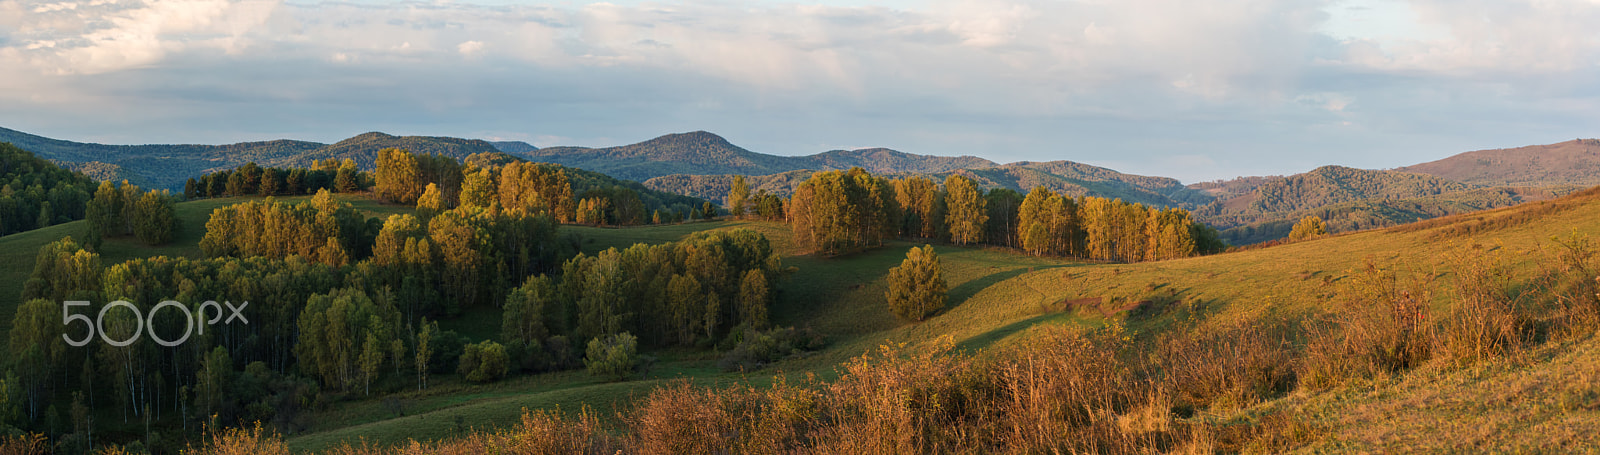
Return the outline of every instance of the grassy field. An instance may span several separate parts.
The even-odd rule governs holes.
[[[1429,277],[1443,286],[1433,295],[1435,306],[1449,301],[1455,254],[1475,247],[1507,259],[1514,273],[1525,277],[1552,258],[1555,236],[1584,235],[1600,238],[1600,197],[1588,198],[1561,211],[1541,203],[1483,212],[1436,222],[1432,228],[1407,227],[1354,233],[1298,243],[1197,258],[1137,264],[1094,263],[1025,256],[1013,250],[937,245],[951,290],[947,310],[922,323],[907,323],[894,318],[883,303],[884,277],[914,243],[896,241],[878,249],[845,257],[821,258],[796,252],[786,226],[777,223],[725,221],[628,228],[563,227],[580,236],[584,253],[641,243],[669,242],[701,230],[747,228],[765,233],[792,271],[780,283],[780,294],[771,311],[774,324],[812,328],[828,336],[828,349],[756,372],[726,373],[715,368],[717,353],[694,351],[651,352],[661,360],[645,378],[621,383],[605,383],[578,371],[523,377],[486,385],[469,385],[450,375],[435,378],[426,392],[399,378],[381,388],[402,391],[392,403],[377,399],[344,401],[312,416],[313,426],[287,440],[296,451],[320,449],[346,442],[388,443],[449,437],[466,428],[481,428],[517,421],[523,409],[560,408],[572,413],[586,405],[608,419],[660,384],[684,377],[706,386],[743,381],[760,384],[775,376],[833,378],[840,363],[890,341],[918,345],[947,337],[964,349],[980,351],[1008,343],[1041,324],[1072,324],[1087,327],[1121,324],[1137,339],[1176,330],[1197,331],[1248,321],[1281,320],[1295,323],[1338,304],[1353,272],[1368,260],[1405,277]],[[1462,368],[1427,368],[1359,385],[1315,393],[1298,392],[1251,406],[1191,417],[1226,422],[1249,422],[1267,415],[1291,415],[1306,422],[1313,439],[1309,449],[1327,451],[1540,451],[1573,449],[1546,445],[1548,441],[1592,441],[1600,427],[1600,341],[1590,338],[1539,346],[1521,355]],[[0,285],[0,307],[7,322],[37,246],[82,229],[81,222],[0,238]],[[173,245],[149,249],[125,239],[106,242],[106,263],[144,255],[194,255],[206,213],[231,199],[179,204],[186,230]],[[478,339],[494,337],[498,330],[498,310],[481,307],[440,325]],[[376,216],[408,209],[352,197],[350,202]],[[1487,226],[1465,235],[1449,234],[1452,228],[1476,223]],[[1526,221],[1493,222],[1543,210]]]

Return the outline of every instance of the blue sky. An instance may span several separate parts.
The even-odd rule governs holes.
[[[1287,0],[877,1],[765,2],[709,1],[528,2],[497,0],[434,2],[223,0],[0,1],[0,126],[63,139],[109,143],[218,143],[285,138],[331,142],[367,131],[525,141],[539,145],[618,146],[673,132],[709,130],[753,151],[796,156],[843,148],[884,147],[921,154],[973,154],[1001,162],[1066,159],[1191,182],[1247,175],[1289,174],[1326,164],[1388,169],[1471,150],[1538,144],[1597,136],[1600,84],[1600,3],[1589,0]]]

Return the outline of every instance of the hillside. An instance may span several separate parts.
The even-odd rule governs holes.
[[[436,153],[461,159],[472,154],[500,151],[487,141],[443,137],[395,136],[375,132],[362,134],[331,145],[305,141],[283,140],[216,145],[109,145],[58,140],[0,128],[0,142],[9,142],[66,168],[83,172],[98,180],[125,179],[144,186],[181,191],[187,178],[252,162],[264,166],[287,167],[308,167],[314,159],[354,159],[362,169],[372,169],[377,151],[386,148],[400,148],[422,153]]]
[[[1471,184],[1489,186],[1534,186],[1577,185],[1586,186],[1600,184],[1600,139],[1579,139],[1560,143],[1505,149],[1483,150],[1463,153],[1439,160],[1395,169],[1399,171],[1426,174]]]
[[[490,144],[500,151],[511,154],[526,154],[538,150],[538,148],[525,142],[519,141],[491,141]]]
[[[684,387],[673,378],[692,378],[689,388],[730,400],[745,399],[742,391],[790,390],[783,383],[800,386],[809,400],[880,368],[898,368],[875,385],[888,393],[960,395],[962,383],[1000,380],[1017,370],[985,371],[990,362],[926,356],[949,344],[991,360],[1065,331],[1100,331],[1126,337],[1129,349],[1181,349],[1195,364],[1172,363],[1185,387],[1154,395],[1155,405],[1104,410],[1109,432],[1132,431],[1134,435],[1167,435],[1198,452],[1285,451],[1533,451],[1592,446],[1600,426],[1600,390],[1590,376],[1600,357],[1600,342],[1592,334],[1530,343],[1520,355],[1487,358],[1461,367],[1447,359],[1326,388],[1297,384],[1252,391],[1226,374],[1230,368],[1259,367],[1249,381],[1307,367],[1303,341],[1291,342],[1274,354],[1242,337],[1260,336],[1272,327],[1300,330],[1296,321],[1326,318],[1360,296],[1359,277],[1365,260],[1411,284],[1415,273],[1452,277],[1471,265],[1459,259],[1476,244],[1494,245],[1484,258],[1501,258],[1509,280],[1522,280],[1553,264],[1559,247],[1546,243],[1552,234],[1600,235],[1600,196],[1591,191],[1565,199],[1445,218],[1419,224],[1214,256],[1138,264],[1077,264],[1014,255],[996,250],[938,246],[950,279],[951,303],[946,311],[921,324],[898,322],[882,305],[886,269],[899,261],[904,242],[849,258],[823,259],[792,253],[784,227],[766,223],[708,223],[613,230],[574,228],[595,242],[583,246],[588,253],[612,246],[672,241],[701,229],[755,228],[771,237],[795,271],[774,311],[775,323],[812,326],[830,337],[828,350],[754,373],[719,373],[704,359],[664,353],[663,363],[643,379],[617,383],[600,382],[578,373],[558,373],[481,386],[446,381],[428,393],[405,394],[406,412],[396,416],[375,400],[357,400],[317,414],[320,425],[287,441],[294,450],[325,450],[359,438],[375,445],[461,436],[460,427],[507,429],[517,441],[541,440],[520,417],[527,411],[565,409],[565,428],[590,432],[591,443],[639,429],[640,420],[608,416],[670,403],[685,425],[727,425],[726,420],[696,421],[699,401],[656,402],[652,390]],[[1451,278],[1428,282],[1432,316],[1446,319],[1459,294]],[[900,345],[908,364],[877,356],[878,345]],[[1185,337],[1220,344],[1214,352],[1172,343]],[[586,405],[602,420],[587,427],[575,421]],[[675,435],[701,437],[738,432],[682,432]],[[992,425],[979,418],[946,425]],[[900,412],[929,412],[908,402]],[[809,416],[827,408],[794,407]],[[963,381],[941,381],[941,372]],[[828,437],[823,430],[803,437]]]
[[[743,149],[712,133],[698,131],[689,133],[671,134],[635,144],[608,148],[550,147],[521,154],[534,161],[555,163],[602,172],[620,178],[643,181],[653,178],[672,175],[719,175],[724,174],[767,175],[799,170],[832,170],[859,167],[875,173],[931,173],[995,165],[990,161],[972,156],[948,157],[910,154],[882,148],[831,151],[808,156],[790,157],[763,154]]]
[[[377,132],[369,132],[304,153],[256,162],[264,166],[291,167],[310,167],[313,161],[332,159],[336,160],[353,159],[361,170],[369,170],[375,167],[377,153],[384,149],[395,148],[423,154],[433,154],[447,156],[460,160],[477,153],[494,153],[500,151],[494,145],[482,140],[441,137],[415,136],[395,136]]]
[[[581,198],[586,192],[601,191],[616,187],[626,188],[635,192],[648,210],[676,210],[682,212],[688,212],[704,203],[705,198],[674,192],[660,190],[635,181],[619,179],[602,173],[566,166],[556,165],[565,171],[572,189],[572,194]],[[502,152],[485,152],[471,155],[463,160],[470,166],[486,167],[502,165],[511,162],[519,162],[527,160]]]

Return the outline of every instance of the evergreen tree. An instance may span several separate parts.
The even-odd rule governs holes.
[[[947,296],[947,284],[944,278],[941,262],[929,244],[921,248],[912,247],[901,265],[890,270],[888,278],[889,289],[885,294],[891,311],[902,318],[913,321],[921,321],[932,315],[944,307]]]

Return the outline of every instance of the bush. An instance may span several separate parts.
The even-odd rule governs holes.
[[[736,346],[725,355],[718,363],[719,367],[726,371],[755,370],[766,364],[820,349],[825,346],[823,336],[810,329],[798,329],[788,327],[759,331],[747,328],[742,331],[736,331],[730,340],[736,339]]]
[[[1453,260],[1458,294],[1437,330],[1439,356],[1463,364],[1511,353],[1521,348],[1531,337],[1533,324],[1530,311],[1538,286],[1514,286],[1509,275],[1509,268],[1497,253],[1482,251],[1482,246],[1474,245],[1471,249],[1455,254]]]
[[[1417,366],[1432,358],[1434,342],[1432,326],[1428,323],[1432,289],[1431,276],[1412,280],[1408,286],[1401,287],[1395,274],[1381,269],[1369,257],[1361,270],[1350,274],[1353,284],[1348,292],[1346,305],[1329,317],[1308,322],[1306,328],[1308,338],[1304,359],[1298,372],[1302,384],[1314,388],[1332,387],[1353,378],[1369,378],[1379,373],[1397,372]]]
[[[504,346],[489,340],[476,344],[468,344],[463,349],[463,353],[459,361],[458,372],[471,382],[483,383],[497,381],[505,376],[509,368],[509,357]]]
[[[591,374],[608,378],[615,381],[627,380],[633,376],[640,364],[640,357],[637,352],[637,338],[629,333],[624,332],[619,334],[602,337],[596,337],[589,342],[584,363]]]
[[[1324,236],[1328,234],[1325,223],[1321,218],[1314,216],[1306,216],[1293,226],[1287,240],[1293,241],[1308,240]]]
[[[947,284],[943,276],[941,262],[929,244],[921,248],[912,247],[901,265],[890,270],[888,278],[889,289],[885,294],[891,311],[902,318],[913,321],[921,321],[932,315],[944,307],[947,296]]]

